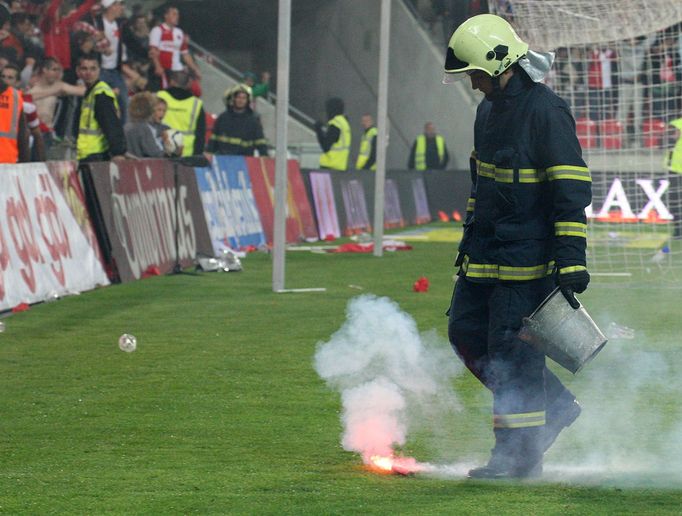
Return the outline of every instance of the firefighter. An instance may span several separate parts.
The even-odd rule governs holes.
[[[260,157],[268,157],[267,144],[260,121],[251,109],[251,88],[245,84],[239,84],[225,91],[224,98],[226,110],[219,116],[214,125],[207,149],[209,153],[221,155],[237,155],[254,156],[257,150]]]
[[[574,422],[581,410],[575,398],[545,366],[545,356],[515,337],[523,321],[557,285],[573,308],[580,307],[573,294],[585,291],[590,279],[586,266],[586,208],[591,202],[591,175],[583,160],[573,118],[566,103],[540,82],[551,66],[551,55],[532,52],[503,18],[487,14],[472,17],[459,26],[450,39],[446,55],[444,84],[469,75],[472,88],[485,94],[478,107],[474,128],[474,150],[470,161],[472,185],[464,231],[455,265],[459,272],[450,307],[448,331],[452,347],[467,367],[493,393],[493,429],[496,442],[487,465],[469,471],[470,478],[524,478],[542,474],[542,457],[562,429]]]

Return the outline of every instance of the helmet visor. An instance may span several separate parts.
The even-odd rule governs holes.
[[[443,74],[442,83],[448,85],[457,83],[463,80],[468,77],[468,73],[447,73],[447,72]]]

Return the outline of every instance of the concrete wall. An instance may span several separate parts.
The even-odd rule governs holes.
[[[345,99],[346,111],[354,132],[353,156],[356,155],[361,129],[359,122],[363,113],[376,114],[377,104],[380,12],[381,2],[362,0],[296,0],[297,7],[292,18],[291,101],[297,108],[318,119],[324,119],[324,101],[332,95]],[[406,166],[410,148],[415,137],[422,132],[425,121],[433,121],[439,132],[445,136],[451,156],[450,167],[462,169],[468,167],[468,159],[473,143],[472,129],[476,103],[467,91],[468,82],[447,86],[441,84],[444,52],[436,48],[400,1],[392,1],[391,44],[389,67],[389,143],[387,164],[391,168],[402,168]]]
[[[352,159],[354,164],[361,134],[360,117],[366,112],[376,115],[377,101],[380,16],[380,0],[294,0],[292,13],[290,97],[291,105],[315,119],[325,120],[324,104],[328,97],[338,96],[344,99],[353,131]],[[476,101],[471,95],[468,82],[447,86],[441,84],[444,49],[437,48],[400,0],[392,0],[389,96],[389,142],[387,164],[389,168],[405,168],[412,143],[427,121],[432,121],[446,138],[451,157],[449,168],[466,169],[473,142],[473,123]],[[273,73],[272,87],[276,87],[277,25],[277,2],[273,0],[207,0],[190,2],[186,0],[181,3],[183,26],[197,42],[235,66],[249,64],[256,73],[267,69]],[[204,82],[204,100],[209,110],[221,111],[222,107],[220,100],[225,87],[220,80],[214,86]],[[304,131],[298,134],[304,144],[311,145],[311,134]],[[263,108],[264,124],[274,128],[268,109]],[[273,131],[266,129],[267,138],[274,139]],[[290,133],[289,144],[299,144]],[[244,53],[252,53],[247,60]]]

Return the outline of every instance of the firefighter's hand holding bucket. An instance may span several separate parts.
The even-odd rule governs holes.
[[[584,267],[580,267],[579,270],[570,271],[574,267],[569,267],[561,270],[557,275],[557,283],[562,293],[572,308],[576,309],[580,309],[580,303],[575,297],[574,292],[579,294],[585,291],[590,281],[590,275]]]

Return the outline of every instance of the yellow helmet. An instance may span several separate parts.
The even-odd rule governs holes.
[[[252,97],[252,88],[245,84],[241,83],[225,90],[223,98],[224,102],[227,108],[231,105],[232,99],[236,93],[241,92],[245,92],[248,97],[248,102],[250,102]]]
[[[528,53],[528,44],[520,39],[510,24],[504,19],[498,16],[489,14],[483,14],[469,18],[456,29],[449,41],[444,68],[445,74],[456,74],[469,71],[478,70],[483,71],[492,77],[497,77]]]

